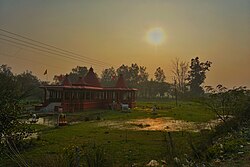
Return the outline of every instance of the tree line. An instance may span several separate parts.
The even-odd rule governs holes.
[[[172,82],[166,82],[166,76],[164,71],[161,67],[157,67],[154,73],[153,78],[150,78],[146,67],[133,62],[130,66],[128,65],[122,65],[116,69],[114,67],[110,67],[103,70],[99,76],[96,74],[99,79],[102,86],[106,87],[110,87],[114,86],[120,74],[122,74],[124,77],[129,88],[138,88],[138,98],[175,98],[176,95],[180,98],[191,97],[195,96],[200,96],[204,94],[204,90],[202,85],[206,78],[206,72],[210,70],[211,65],[211,61],[201,62],[197,56],[189,62],[183,61],[176,59],[172,61],[171,73],[173,77],[168,79]],[[38,87],[44,84],[48,84],[47,82],[39,80],[31,71],[26,71],[22,73],[18,74],[13,74],[10,67],[6,65],[0,65],[0,77],[1,83],[4,83],[4,76],[12,77],[16,84],[20,92],[25,92],[26,99],[38,100],[42,100],[43,96],[43,91]],[[67,74],[71,82],[75,82],[81,77],[85,76],[89,69],[85,66],[78,66],[74,68],[69,72],[70,73],[57,75],[54,76],[52,84],[60,84],[63,80]]]
[[[179,98],[192,97],[200,96],[204,94],[204,90],[202,85],[206,78],[206,72],[209,71],[212,63],[209,61],[201,62],[197,56],[196,58],[191,59],[190,63],[177,58],[174,60],[172,62],[171,72],[173,77],[169,78],[173,82],[167,82],[166,79],[167,79],[164,71],[161,67],[157,67],[154,73],[154,77],[149,79],[149,74],[146,67],[133,62],[130,66],[122,64],[121,66],[116,69],[112,67],[107,68],[102,71],[100,77],[96,74],[100,81],[102,85],[106,87],[110,87],[114,86],[116,82],[119,75],[122,74],[127,82],[128,87],[138,89],[138,98],[155,98],[159,97],[174,98],[178,95]],[[72,71],[67,74],[72,83],[77,81],[79,77],[85,76],[88,71],[88,68],[84,66],[78,66],[72,69]],[[66,75],[66,74],[60,74],[53,77],[54,84],[60,84]]]
[[[20,93],[22,94],[22,99],[31,100],[42,100],[43,95],[43,91],[38,87],[40,86],[45,82],[40,80],[39,80],[37,76],[35,76],[32,72],[27,70],[19,74],[15,74],[12,72],[12,68],[5,64],[4,64],[0,66],[0,91],[0,96],[3,97],[1,93],[3,93],[8,90],[8,86],[13,86],[13,91],[16,90]]]

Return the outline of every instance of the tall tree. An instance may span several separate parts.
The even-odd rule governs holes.
[[[158,90],[158,85],[156,81],[155,81],[151,78],[150,80],[146,82],[144,91],[145,93],[144,92],[144,97],[148,98],[152,98],[157,96],[156,95],[158,94],[157,88]],[[139,91],[140,93],[140,90]]]
[[[136,88],[138,88],[139,89],[138,94],[139,97],[143,97],[147,96],[149,82],[148,79],[149,75],[146,71],[146,67],[142,66],[139,66],[139,73],[137,77],[138,78],[138,82],[136,86]]]
[[[102,72],[101,77],[101,84],[104,86],[113,86],[115,85],[115,81],[117,77],[116,71],[115,71],[114,67],[111,67],[106,69],[105,68]]]
[[[155,78],[155,81],[158,82],[164,82],[166,79],[165,73],[164,73],[163,69],[162,69],[159,67],[158,67],[155,72],[154,74]]]
[[[136,87],[139,81],[139,66],[135,63],[136,64],[131,64],[131,66],[129,68],[129,79],[128,77],[129,81],[129,85],[133,87]]]
[[[20,141],[24,139],[31,132],[29,128],[26,124],[25,122],[19,120],[21,119],[19,118],[24,111],[24,108],[21,102],[22,99],[27,96],[26,92],[23,92],[18,83],[16,78],[11,71],[11,68],[6,65],[2,65],[0,68],[0,121],[0,137],[1,135],[0,149],[6,149],[7,148],[14,143],[16,144]],[[6,153],[6,150],[0,150],[0,154],[5,153]]]
[[[69,78],[71,82],[76,82],[79,78],[80,77],[84,77],[87,73],[88,71],[87,67],[83,66],[84,67],[80,66],[76,66],[78,67],[72,69],[72,72],[69,73],[68,78]]]
[[[88,70],[87,67],[83,66],[84,67],[80,66],[76,66],[78,67],[73,68],[71,72],[68,74],[68,78],[69,78],[71,82],[75,82],[80,78],[78,77],[83,77],[87,74]],[[55,75],[53,79],[56,84],[60,84],[63,80],[65,76],[65,74],[61,74],[59,75]]]
[[[126,65],[122,64],[124,65],[121,65],[118,69],[117,67],[116,73],[117,71],[117,75],[118,75],[122,74],[124,78],[125,79],[128,86],[129,87],[131,87],[131,80],[130,67]]]
[[[149,74],[146,72],[146,67],[142,66],[140,66],[139,69],[139,76],[138,77],[139,83],[144,83],[148,81]]]
[[[188,80],[188,84],[190,87],[190,91],[192,95],[197,96],[201,95],[205,92],[204,91],[202,87],[201,84],[203,84],[206,78],[206,72],[210,70],[209,69],[211,66],[212,62],[208,61],[204,62],[200,62],[199,58],[197,57],[193,59],[191,59],[190,71],[189,69],[188,74],[189,74],[187,80]]]
[[[187,85],[186,80],[188,76],[188,66],[189,66],[188,62],[182,61],[181,62],[179,58],[177,58],[173,61],[172,62],[172,72],[174,76],[174,80],[176,81],[176,87],[178,91],[178,92],[183,93],[186,91],[186,87]]]
[[[123,65],[119,67],[116,71],[117,71],[117,74],[123,74],[124,77],[129,87],[139,87],[139,83],[140,84],[144,82],[148,81],[148,77],[149,75],[146,71],[146,67],[142,66],[139,66],[139,65],[135,63],[136,64],[131,64],[131,66]]]
[[[250,97],[247,91],[246,87],[235,87],[232,89],[228,89],[225,87],[221,85],[217,85],[217,87],[215,88],[208,86],[205,87],[207,92],[208,92],[208,97],[204,98],[204,102],[208,107],[211,111],[212,111],[224,122],[225,122],[230,119],[230,116],[235,116],[235,118],[240,118],[241,121],[243,117],[244,118],[247,118],[249,112],[247,110],[249,106],[249,97]]]
[[[32,99],[40,99],[38,100],[42,99],[43,95],[43,91],[39,87],[41,84],[37,77],[34,75],[33,75],[31,71],[26,71],[22,73],[17,75],[16,78],[16,79],[21,91],[26,93],[28,97],[26,98]]]
[[[123,66],[122,64],[119,68],[118,67],[116,71],[118,75],[120,74],[124,74],[122,75],[126,78],[124,79],[130,79],[129,71],[129,67],[128,66],[123,64]]]

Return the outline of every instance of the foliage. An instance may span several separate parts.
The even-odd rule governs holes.
[[[138,73],[139,83],[138,84],[144,83],[148,81],[149,74],[146,72],[146,67],[144,66],[139,66],[139,75]]]
[[[169,95],[170,88],[170,84],[166,82],[165,81],[166,78],[164,73],[162,69],[159,67],[156,71],[155,75],[157,75],[156,80],[150,79],[152,80],[148,80],[149,75],[146,71],[146,67],[142,66],[140,66],[135,63],[136,64],[131,64],[131,66],[124,65],[120,66],[117,70],[116,69],[117,75],[122,73],[129,87],[137,88],[139,89],[138,93],[138,97],[143,97],[150,98],[159,96],[162,97],[168,92]]]
[[[165,73],[164,73],[163,69],[162,69],[159,67],[158,67],[155,72],[154,74],[155,78],[155,81],[158,82],[164,82],[166,79]]]
[[[129,72],[129,66],[122,64],[119,68],[118,67],[116,71],[118,75],[119,74],[123,74],[124,77],[126,81],[130,81],[131,78]]]
[[[111,67],[106,69],[105,68],[102,72],[101,77],[101,84],[105,86],[114,86],[115,84],[115,80],[117,76],[116,72],[114,68],[115,67]]]
[[[169,83],[165,82],[157,82],[153,80],[152,80],[142,83],[140,87],[139,88],[138,97],[140,98],[144,97],[145,98],[153,99],[151,98],[161,97],[165,96],[166,92],[168,95],[171,94],[171,88],[170,90],[171,85]]]
[[[83,66],[84,67],[80,66],[76,66],[78,67],[73,68],[71,72],[68,75],[69,80],[72,82],[76,82],[79,78],[79,77],[83,77],[87,74],[88,70],[87,67]],[[53,79],[56,84],[60,84],[63,80],[66,75],[67,74],[62,74],[58,75],[55,75]]]
[[[131,64],[131,66],[123,65],[119,67],[116,71],[117,73],[117,75],[122,74],[127,82],[128,86],[131,87],[139,87],[139,84],[145,83],[148,79],[149,74],[146,71],[146,67],[142,66],[140,66],[135,63],[136,64]]]
[[[211,159],[219,158],[228,159],[227,154],[229,155],[235,153],[239,152],[242,148],[241,149],[241,145],[243,145],[245,141],[244,138],[243,138],[239,136],[235,133],[235,134],[230,133],[226,135],[224,137],[217,139],[215,143],[209,147],[208,148],[206,151],[206,158],[210,160]]]
[[[170,95],[171,93],[170,84],[166,82],[165,81],[166,77],[163,70],[160,67],[156,69],[156,73],[155,74],[156,78],[154,81],[153,79],[149,80],[149,75],[145,66],[140,66],[136,63],[132,63],[130,66],[126,65],[122,65],[116,69],[113,67],[107,68],[102,71],[100,80],[102,85],[108,87],[114,87],[117,80],[117,76],[119,76],[119,74],[123,74],[123,76],[125,79],[128,86],[128,87],[133,88],[137,88],[138,90],[138,97],[152,98],[155,97],[162,97],[166,95]],[[79,77],[83,77],[87,72],[87,68],[78,66],[77,67],[72,69],[72,70],[68,75],[68,77],[72,83],[77,81]],[[56,84],[60,84],[63,80],[65,76],[65,74],[61,74],[59,75],[55,75],[54,77],[54,81]]]
[[[15,145],[22,141],[24,138],[28,136],[31,131],[29,127],[25,123],[20,121],[19,119],[20,115],[24,112],[24,109],[20,101],[24,98],[28,96],[26,91],[23,92],[23,90],[18,82],[16,77],[12,74],[11,69],[12,68],[5,66],[7,65],[2,65],[0,68],[0,107],[0,135],[2,140],[1,143],[1,147],[2,149],[6,149],[6,147],[11,147],[11,145]]]
[[[170,95],[170,89],[171,91],[170,86],[170,84],[165,82],[155,82],[154,85],[154,91],[158,94],[159,94],[160,97],[162,97],[166,94],[164,93],[169,93]]]
[[[187,78],[188,82],[188,84],[190,87],[190,93],[194,96],[199,96],[203,94],[204,92],[202,86],[201,88],[201,84],[203,84],[206,78],[206,71],[209,71],[209,69],[211,66],[212,62],[208,61],[204,62],[200,62],[199,58],[197,57],[193,59],[191,59],[191,61],[190,70],[188,72],[189,74]]]
[[[43,91],[39,87],[41,84],[38,78],[34,75],[33,75],[31,71],[26,71],[22,73],[17,75],[16,78],[17,82],[19,85],[20,91],[25,93],[28,99],[37,100],[41,100],[43,97]]]
[[[80,78],[78,77],[82,77],[86,75],[88,71],[87,67],[83,66],[84,67],[80,66],[76,66],[78,67],[72,69],[72,73],[71,71],[68,75],[68,79],[69,78],[71,82],[75,82]]]
[[[56,84],[59,84],[63,82],[64,78],[66,75],[62,74],[58,75],[55,75],[53,79]]]
[[[188,62],[183,61],[179,61],[181,60],[177,58],[172,62],[172,72],[174,76],[174,80],[176,81],[176,85],[178,92],[179,93],[183,94],[186,93],[187,89],[187,85],[186,81],[188,74],[188,66],[189,66]]]
[[[108,164],[107,166],[107,161],[105,157],[105,152],[102,146],[97,146],[94,144],[88,144],[88,146],[83,145],[81,146],[71,145],[66,148],[64,148],[64,156],[67,160],[69,166],[81,166],[96,167],[100,167],[109,166]]]
[[[105,161],[105,153],[103,148],[99,146],[94,145],[94,146],[91,147],[93,148],[89,148],[87,149],[89,150],[85,151],[85,154],[86,160],[88,167],[99,167],[106,166],[105,163],[106,159]]]
[[[246,110],[249,104],[248,98],[247,91],[245,87],[236,87],[232,89],[228,89],[222,85],[218,85],[215,89],[210,86],[207,86],[206,88],[209,95],[205,100],[205,103],[211,111],[213,111],[221,120],[225,122],[226,121],[231,117],[229,116],[241,117],[243,112]]]

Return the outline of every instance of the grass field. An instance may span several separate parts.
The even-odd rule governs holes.
[[[105,152],[105,156],[112,165],[117,166],[128,166],[135,163],[140,166],[143,166],[151,160],[154,159],[158,161],[165,159],[169,154],[167,147],[167,143],[165,139],[167,132],[163,131],[142,131],[122,129],[117,129],[107,126],[98,126],[98,123],[105,121],[122,121],[145,118],[171,117],[178,120],[197,122],[206,122],[210,120],[215,119],[215,115],[199,103],[191,102],[180,102],[177,107],[174,102],[138,102],[136,108],[131,111],[131,113],[124,113],[119,111],[97,110],[93,110],[75,113],[67,113],[67,120],[70,122],[77,122],[77,123],[62,127],[50,127],[43,125],[32,125],[39,135],[38,139],[32,139],[32,146],[22,152],[22,154],[28,162],[34,161],[41,162],[42,157],[47,156],[53,157],[53,156],[65,153],[65,150],[69,150],[72,146],[80,146],[87,147],[93,145],[101,146]],[[171,132],[176,151],[182,154],[191,152],[187,140],[192,136],[194,140],[199,138],[200,133],[188,132]],[[157,115],[152,115],[151,109],[154,104],[157,108]],[[97,120],[98,116],[101,120]]]

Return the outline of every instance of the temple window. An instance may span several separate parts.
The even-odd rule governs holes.
[[[70,99],[70,92],[65,92],[65,98],[66,100]]]
[[[86,92],[86,100],[90,100],[90,96],[91,96],[90,92]]]

